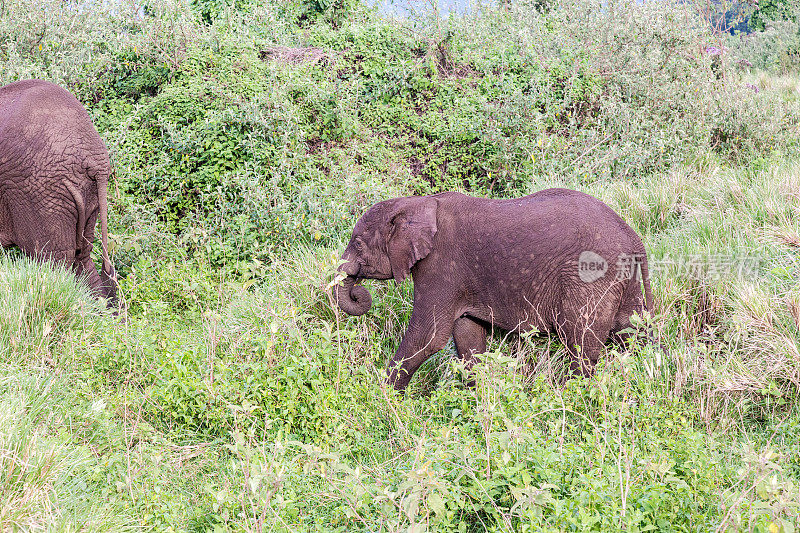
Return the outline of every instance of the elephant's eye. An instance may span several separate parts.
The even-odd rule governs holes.
[[[356,250],[360,252],[363,251],[364,247],[364,242],[360,239],[362,238],[356,238],[354,242]]]

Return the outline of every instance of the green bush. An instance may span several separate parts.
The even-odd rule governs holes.
[[[762,30],[729,38],[728,42],[737,60],[739,69],[747,71],[754,69],[780,73],[797,72],[800,67],[800,21],[792,21],[778,20],[769,22]]]
[[[760,2],[757,8],[750,17],[748,23],[753,30],[760,31],[764,31],[770,22],[785,20],[791,20],[797,17],[797,8],[788,0],[765,0]]]
[[[155,3],[142,21],[129,21],[130,29],[100,45],[92,62],[82,62],[76,43],[66,50],[70,69],[60,74],[91,107],[97,124],[112,146],[121,192],[155,211],[161,224],[191,245],[188,249],[229,274],[249,270],[253,264],[269,264],[293,242],[325,245],[338,241],[352,215],[361,211],[375,195],[372,183],[390,183],[397,193],[426,193],[455,189],[496,197],[527,194],[540,179],[585,184],[607,179],[641,179],[712,155],[736,162],[793,146],[790,132],[798,111],[780,99],[746,90],[711,67],[716,58],[705,51],[717,39],[710,29],[698,23],[690,7],[619,1],[602,10],[599,3],[562,1],[542,11],[515,4],[510,11],[480,11],[433,25],[391,24],[364,7],[350,6],[350,15],[333,24],[326,16],[306,18],[302,40],[293,36],[291,28],[301,17],[298,6],[229,6],[206,21]],[[41,58],[34,54],[20,62],[40,67]],[[339,8],[307,5],[318,14]],[[65,35],[65,27],[54,22],[56,34]],[[719,68],[730,68],[727,55]],[[348,194],[352,186],[365,194]]]

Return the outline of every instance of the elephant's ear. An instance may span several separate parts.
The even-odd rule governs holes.
[[[391,227],[388,238],[387,247],[393,277],[398,284],[402,283],[409,274],[412,267],[429,254],[433,246],[432,240],[437,231],[437,212],[438,202],[433,198],[427,197],[411,198],[401,200],[391,219]]]

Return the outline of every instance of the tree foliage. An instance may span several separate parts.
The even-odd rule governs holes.
[[[751,28],[757,31],[764,31],[769,21],[790,20],[796,20],[797,16],[797,6],[790,0],[759,0],[758,6],[749,19],[749,24]]]

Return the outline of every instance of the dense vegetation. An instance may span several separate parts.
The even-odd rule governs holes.
[[[689,3],[565,0],[476,9],[462,17],[391,20],[353,0],[291,2],[151,1],[139,12],[101,2],[75,4],[58,0],[7,0],[0,4],[0,83],[36,76],[61,83],[83,100],[110,149],[116,172],[111,188],[112,255],[121,278],[127,321],[109,315],[66,272],[31,262],[13,250],[0,256],[0,528],[74,530],[483,531],[635,531],[742,530],[792,532],[800,517],[800,220],[800,80],[794,72],[799,20],[789,11],[750,35],[726,36]],[[638,324],[642,337],[658,337],[664,351],[640,342],[623,351],[610,347],[594,378],[562,381],[563,348],[554,338],[496,337],[469,389],[449,349],[427,363],[404,398],[382,387],[383,368],[404,330],[411,307],[411,284],[371,283],[375,304],[365,317],[346,317],[333,306],[330,294],[338,254],[360,212],[380,198],[455,189],[483,196],[512,197],[554,186],[582,189],[609,203],[643,236],[653,267],[656,313]]]

